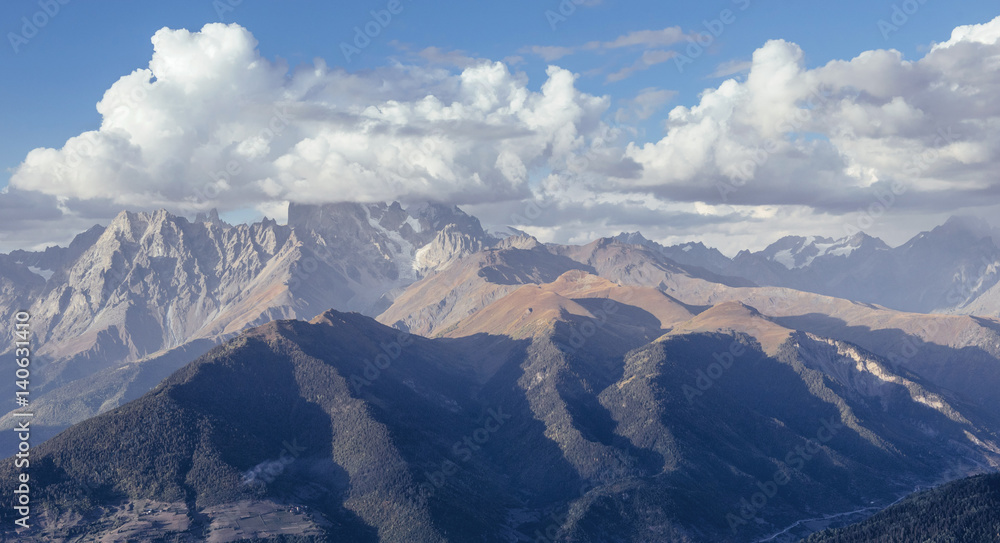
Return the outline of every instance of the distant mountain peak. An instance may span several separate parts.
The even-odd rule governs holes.
[[[1000,248],[1000,228],[995,228],[983,219],[973,216],[952,216],[944,223],[928,231],[921,232],[906,243],[900,248],[907,251],[942,250],[950,252],[962,246],[969,246],[984,242],[988,245],[992,245],[994,249]]]
[[[879,238],[874,237],[864,232],[858,232],[845,238],[841,238],[842,240],[846,240],[853,245],[859,247],[863,244],[870,244],[874,247],[880,249],[888,249],[890,248],[884,241]]]
[[[763,250],[761,254],[766,258],[780,264],[789,270],[799,268],[809,267],[817,258],[826,257],[846,257],[858,250],[864,248],[871,250],[882,250],[890,248],[882,240],[870,236],[862,232],[858,232],[853,235],[837,239],[819,236],[785,236]]]
[[[625,243],[639,245],[646,245],[651,242],[638,231],[634,232],[622,232],[612,238],[613,239]]]
[[[146,232],[175,218],[163,209],[151,212],[136,212],[124,211],[118,214],[109,224],[105,232],[105,236],[118,237],[131,242],[139,242]]]
[[[209,212],[205,213],[203,212],[197,214],[193,222],[197,224],[204,223],[208,223],[216,226],[225,227],[231,227],[231,225],[221,220],[217,208],[212,208]],[[266,216],[263,222],[269,222]]]
[[[942,226],[945,227],[957,227],[972,231],[982,231],[989,232],[993,230],[993,226],[986,220],[976,216],[970,215],[953,215],[948,218]]]
[[[529,234],[522,230],[509,226],[504,226],[492,225],[490,226],[484,226],[484,231],[490,236],[498,240],[504,239],[508,237],[521,235],[528,236]]]
[[[734,333],[745,334],[757,340],[766,352],[776,353],[782,344],[790,337],[792,330],[778,324],[768,317],[762,314],[754,307],[743,302],[734,300],[717,304],[699,313],[688,321],[678,324],[667,334],[659,339],[662,341],[675,336],[693,333]]]
[[[713,306],[696,316],[695,319],[704,320],[710,318],[716,318],[721,316],[749,318],[768,318],[762,315],[756,308],[741,301],[736,301],[729,301],[720,303]]]
[[[536,238],[527,234],[523,234],[519,235],[512,235],[498,242],[495,247],[500,250],[508,249],[534,250],[544,246],[536,239]]]
[[[958,235],[967,234],[972,236],[978,240],[985,238],[991,238],[995,245],[1000,247],[1000,228],[995,227],[987,221],[979,217],[968,215],[962,215],[958,216],[952,216],[942,225],[930,231],[933,233],[949,235]]]

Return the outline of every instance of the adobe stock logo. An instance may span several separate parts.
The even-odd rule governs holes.
[[[561,0],[556,11],[549,9],[544,12],[545,17],[554,32],[557,28],[558,24],[565,22],[573,15],[577,12],[578,7],[587,3],[587,0]]]
[[[604,300],[601,308],[592,312],[592,318],[585,320],[578,325],[575,323],[570,323],[570,330],[567,344],[563,344],[557,341],[556,346],[566,354],[574,354],[584,346],[588,340],[596,334],[607,323],[609,318],[617,313],[618,309],[617,305],[614,300],[608,298]]]
[[[702,396],[715,385],[716,381],[720,379],[733,365],[736,359],[743,355],[746,351],[746,346],[737,339],[732,341],[727,351],[713,353],[714,362],[710,363],[706,368],[697,370],[695,384],[696,388],[686,384],[682,386],[682,391],[690,405],[694,404],[695,398]]]
[[[911,16],[915,15],[928,0],[904,0],[901,5],[893,4],[891,15],[888,21],[884,19],[880,19],[877,23],[878,28],[884,40],[889,41],[891,34],[898,32],[904,26],[909,22]]]
[[[682,53],[675,55],[673,59],[678,72],[683,73],[685,65],[691,64],[709,50],[723,34],[729,26],[737,21],[738,13],[730,9],[722,9],[717,18],[710,20],[703,20],[702,24],[707,32],[698,32],[687,38],[689,43]],[[744,11],[750,7],[752,0],[732,0],[732,3],[738,6],[739,11]]]
[[[242,484],[249,484],[256,481],[260,481],[266,484],[273,482],[276,478],[284,472],[290,464],[294,463],[306,449],[298,445],[294,438],[290,444],[286,441],[282,442],[283,448],[278,459],[271,461],[264,461],[243,474]]]
[[[369,386],[380,378],[383,372],[389,369],[395,360],[401,356],[403,349],[413,344],[414,340],[412,336],[406,332],[399,332],[394,340],[388,343],[380,342],[379,346],[382,352],[375,356],[374,360],[366,360],[362,367],[362,375],[352,374],[349,380],[356,393],[360,394],[364,387]]]
[[[830,442],[845,426],[838,416],[833,416],[827,419],[820,419],[821,425],[816,432],[815,437],[805,440],[805,444],[800,444],[786,454],[780,468],[773,472],[772,476],[764,482],[756,481],[755,486],[758,491],[749,496],[741,499],[736,513],[731,512],[726,515],[726,520],[733,533],[737,533],[738,529],[756,518],[764,510],[771,499],[778,495],[780,489],[791,482],[793,472],[802,472],[808,462],[823,450],[824,445]]]
[[[356,55],[360,55],[362,51],[370,45],[374,39],[381,35],[383,31],[392,21],[394,16],[403,12],[404,8],[400,0],[389,0],[384,9],[370,11],[371,19],[362,26],[354,26],[353,44],[345,42],[340,42],[340,49],[346,61],[350,63]]]
[[[473,459],[474,453],[483,449],[492,437],[496,433],[503,427],[506,422],[512,419],[512,415],[504,412],[501,406],[495,409],[491,408],[487,410],[488,416],[483,425],[453,444],[451,452],[459,462],[466,463]],[[436,491],[444,486],[447,478],[457,473],[461,469],[459,464],[449,459],[445,459],[441,464],[439,470],[432,472],[424,472],[427,482],[421,483],[419,487],[427,497],[433,495]]]
[[[40,0],[36,3],[40,9],[29,17],[21,17],[22,26],[19,33],[9,32],[7,36],[12,48],[15,53],[19,53],[22,46],[28,44],[39,32],[43,28],[60,13],[61,7],[68,4],[70,0]]]

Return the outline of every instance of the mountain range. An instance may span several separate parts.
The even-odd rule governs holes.
[[[1000,326],[993,266],[975,267],[997,257],[996,237],[985,225],[957,218],[894,249],[861,233],[845,240],[786,238],[758,253],[743,252],[731,259],[698,243],[665,247],[634,233],[576,246],[545,244],[519,231],[491,235],[473,218],[453,207],[340,204],[290,207],[288,224],[227,225],[215,213],[190,220],[164,213],[122,213],[111,224],[79,235],[69,247],[0,256],[0,308],[30,309],[38,352],[32,396],[33,425],[32,472],[36,528],[4,537],[44,541],[76,538],[178,541],[715,541],[790,540],[805,518],[811,531],[856,520],[916,488],[999,467],[1000,458]],[[2,492],[14,492],[14,463],[0,466]],[[927,263],[893,283],[893,274],[923,255]],[[962,303],[941,306],[957,288],[964,289]],[[0,424],[15,427],[12,412]]]
[[[779,286],[869,303],[909,312],[966,314],[1000,317],[1000,230],[980,219],[969,217],[952,217],[943,225],[919,234],[899,247],[892,248],[881,240],[861,232],[839,239],[810,236],[786,236],[758,252],[742,251],[730,259],[718,251],[695,242],[666,247],[646,239],[639,233],[622,233],[615,239],[649,247],[682,264],[702,267],[717,274],[745,278],[760,286]]]
[[[10,314],[23,308],[29,312],[36,343],[32,385],[39,402],[39,437],[137,397],[208,348],[246,328],[280,318],[310,318],[332,307],[376,313],[389,304],[393,295],[419,277],[496,240],[483,231],[477,220],[452,207],[429,205],[411,207],[409,213],[397,205],[334,204],[322,206],[290,205],[287,226],[267,219],[255,224],[228,225],[213,212],[190,220],[161,211],[150,213],[121,212],[107,227],[96,226],[75,238],[68,248],[53,247],[41,252],[15,251],[0,258],[0,308]],[[0,420],[0,426],[12,427],[10,416]]]
[[[480,320],[470,318],[471,334],[428,339],[384,326],[360,314],[329,311],[311,321],[282,320],[244,332],[192,362],[137,400],[90,419],[32,449],[33,499],[42,504],[33,540],[64,540],[76,534],[99,538],[229,541],[277,536],[284,532],[356,541],[528,541],[548,533],[560,541],[743,541],[781,528],[818,511],[839,511],[891,500],[898,493],[958,470],[993,469],[1000,464],[996,414],[852,344],[785,328],[745,304],[727,301],[694,315],[666,296],[650,300],[640,287],[620,286],[582,271],[572,271],[541,287],[528,285],[529,316],[492,303]],[[0,467],[3,492],[14,492],[14,463]],[[499,326],[510,335],[484,331]]]

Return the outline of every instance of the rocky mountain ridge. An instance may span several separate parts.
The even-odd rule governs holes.
[[[759,286],[777,286],[876,304],[903,311],[926,313],[948,313],[1000,317],[1000,230],[980,219],[968,217],[952,217],[942,225],[917,235],[900,247],[890,247],[881,240],[861,232],[839,239],[810,236],[785,236],[758,252],[742,251],[732,258],[700,244],[688,243],[666,247],[644,238],[638,233],[622,233],[614,239],[648,247],[681,264],[701,267],[720,275],[743,278]]]
[[[310,318],[332,307],[377,314],[399,291],[423,275],[448,266],[454,260],[498,241],[483,231],[477,220],[452,207],[437,205],[411,206],[409,213],[399,204],[291,205],[287,226],[268,219],[252,224],[230,225],[220,220],[217,213],[204,214],[192,221],[161,210],[147,213],[122,212],[105,227],[98,226],[76,237],[69,247],[0,255],[0,308],[9,314],[22,309],[30,312],[34,346],[32,382],[36,399],[45,409],[47,392],[61,398],[84,397],[93,407],[81,408],[78,399],[69,411],[50,405],[45,411],[61,418],[50,422],[54,430],[142,394],[133,385],[156,376],[163,378],[183,363],[171,351],[197,356],[210,346],[249,327],[284,318]],[[155,371],[118,371],[148,361]],[[12,424],[8,415],[0,426]]]
[[[1000,467],[1000,421],[995,414],[856,345],[787,328],[751,305],[727,301],[695,313],[665,295],[609,281],[582,270],[572,270],[543,285],[524,285],[475,313],[464,329],[432,340],[381,325],[362,315],[329,311],[311,321],[279,320],[242,333],[181,369],[143,397],[71,428],[33,450],[37,525],[16,535],[22,541],[57,540],[71,534],[104,537],[280,541],[274,529],[290,530],[285,537],[335,538],[356,541],[530,541],[541,536],[553,541],[746,541],[769,534],[802,518],[890,501],[914,484],[928,484],[949,473]],[[13,462],[0,464],[0,487],[9,490]],[[139,510],[155,510],[155,523]]]
[[[547,245],[513,229],[499,237],[484,231],[479,221],[456,208],[436,205],[333,204],[320,206],[291,205],[287,226],[268,220],[249,225],[228,225],[212,212],[189,220],[166,213],[122,213],[106,227],[95,227],[79,235],[68,247],[0,255],[0,307],[10,312],[27,307],[32,312],[37,344],[37,402],[39,435],[47,437],[74,423],[136,398],[188,360],[243,329],[279,318],[309,318],[332,307],[375,315],[386,324],[429,336],[461,334],[466,319],[525,285],[550,283],[572,269],[593,274],[616,284],[655,289],[692,311],[728,300],[749,303],[798,329],[857,343],[886,357],[916,351],[906,362],[942,383],[988,401],[990,380],[970,376],[993,375],[992,361],[1000,349],[989,320],[924,317],[893,312],[808,293],[809,288],[764,287],[758,269],[800,274],[837,273],[849,278],[863,272],[852,268],[854,257],[896,255],[875,239],[859,235],[840,244],[817,238],[788,238],[765,251],[771,260],[748,253],[732,260],[698,242],[664,248],[637,233],[599,240],[584,246]],[[970,251],[989,251],[989,231],[982,224],[956,220],[903,246],[914,255],[947,249],[971,254],[968,247],[946,241],[954,238],[984,236]],[[982,295],[965,308],[990,316],[1000,288],[980,279]],[[868,288],[880,288],[876,266],[874,279],[855,282]],[[772,258],[785,252],[793,265],[788,267]],[[483,329],[494,329],[482,313],[476,320]],[[9,414],[0,419],[0,428],[15,424]],[[960,360],[966,369],[959,371],[947,363]],[[737,259],[750,264],[735,269]]]

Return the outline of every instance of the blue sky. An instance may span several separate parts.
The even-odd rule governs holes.
[[[341,44],[353,42],[356,29],[372,22],[371,10],[386,10],[388,1],[335,2],[179,1],[169,3],[71,0],[64,4],[51,0],[60,10],[52,17],[39,15],[47,2],[15,1],[0,3],[0,26],[6,38],[0,52],[5,84],[0,86],[0,158],[2,187],[33,148],[61,148],[68,138],[100,127],[101,118],[94,106],[118,78],[149,65],[153,49],[150,39],[161,28],[197,30],[212,22],[237,23],[256,37],[260,56],[272,63],[284,58],[292,71],[322,57],[328,66],[362,74],[401,64],[461,72],[471,61],[502,61],[512,73],[524,72],[529,90],[538,92],[547,79],[546,68],[553,64],[577,74],[575,88],[584,94],[611,100],[601,115],[606,125],[626,132],[620,147],[655,143],[668,134],[664,122],[672,108],[697,106],[704,89],[717,89],[729,76],[743,82],[751,56],[769,40],[780,39],[796,44],[803,53],[802,65],[807,69],[819,68],[834,60],[849,60],[867,50],[897,49],[905,60],[920,60],[934,43],[947,41],[955,27],[988,23],[1000,13],[995,1],[944,2],[937,0],[902,2],[771,2],[763,0],[668,3],[640,1],[562,3],[565,16],[552,19],[560,10],[560,1],[440,3],[400,0],[402,8],[369,44],[346,63]],[[635,40],[633,45],[611,45],[625,37],[677,28],[685,37],[672,43]],[[887,36],[878,21],[890,21],[900,5],[913,13]],[[23,18],[46,22],[26,43],[11,43],[25,29]],[[910,211],[903,222],[912,230],[921,217],[946,213],[936,209],[934,214]],[[642,93],[650,99],[641,114],[625,112]],[[689,44],[688,37],[714,30],[720,35],[702,39],[706,49]],[[555,225],[539,225],[538,234],[567,240],[554,232]],[[680,71],[678,56],[698,52]],[[655,192],[668,203],[678,201],[674,192]],[[530,173],[535,182],[550,169],[544,167]],[[561,55],[534,48],[569,48]],[[585,233],[598,233],[600,226],[584,227]],[[717,23],[728,9],[729,23]]]

